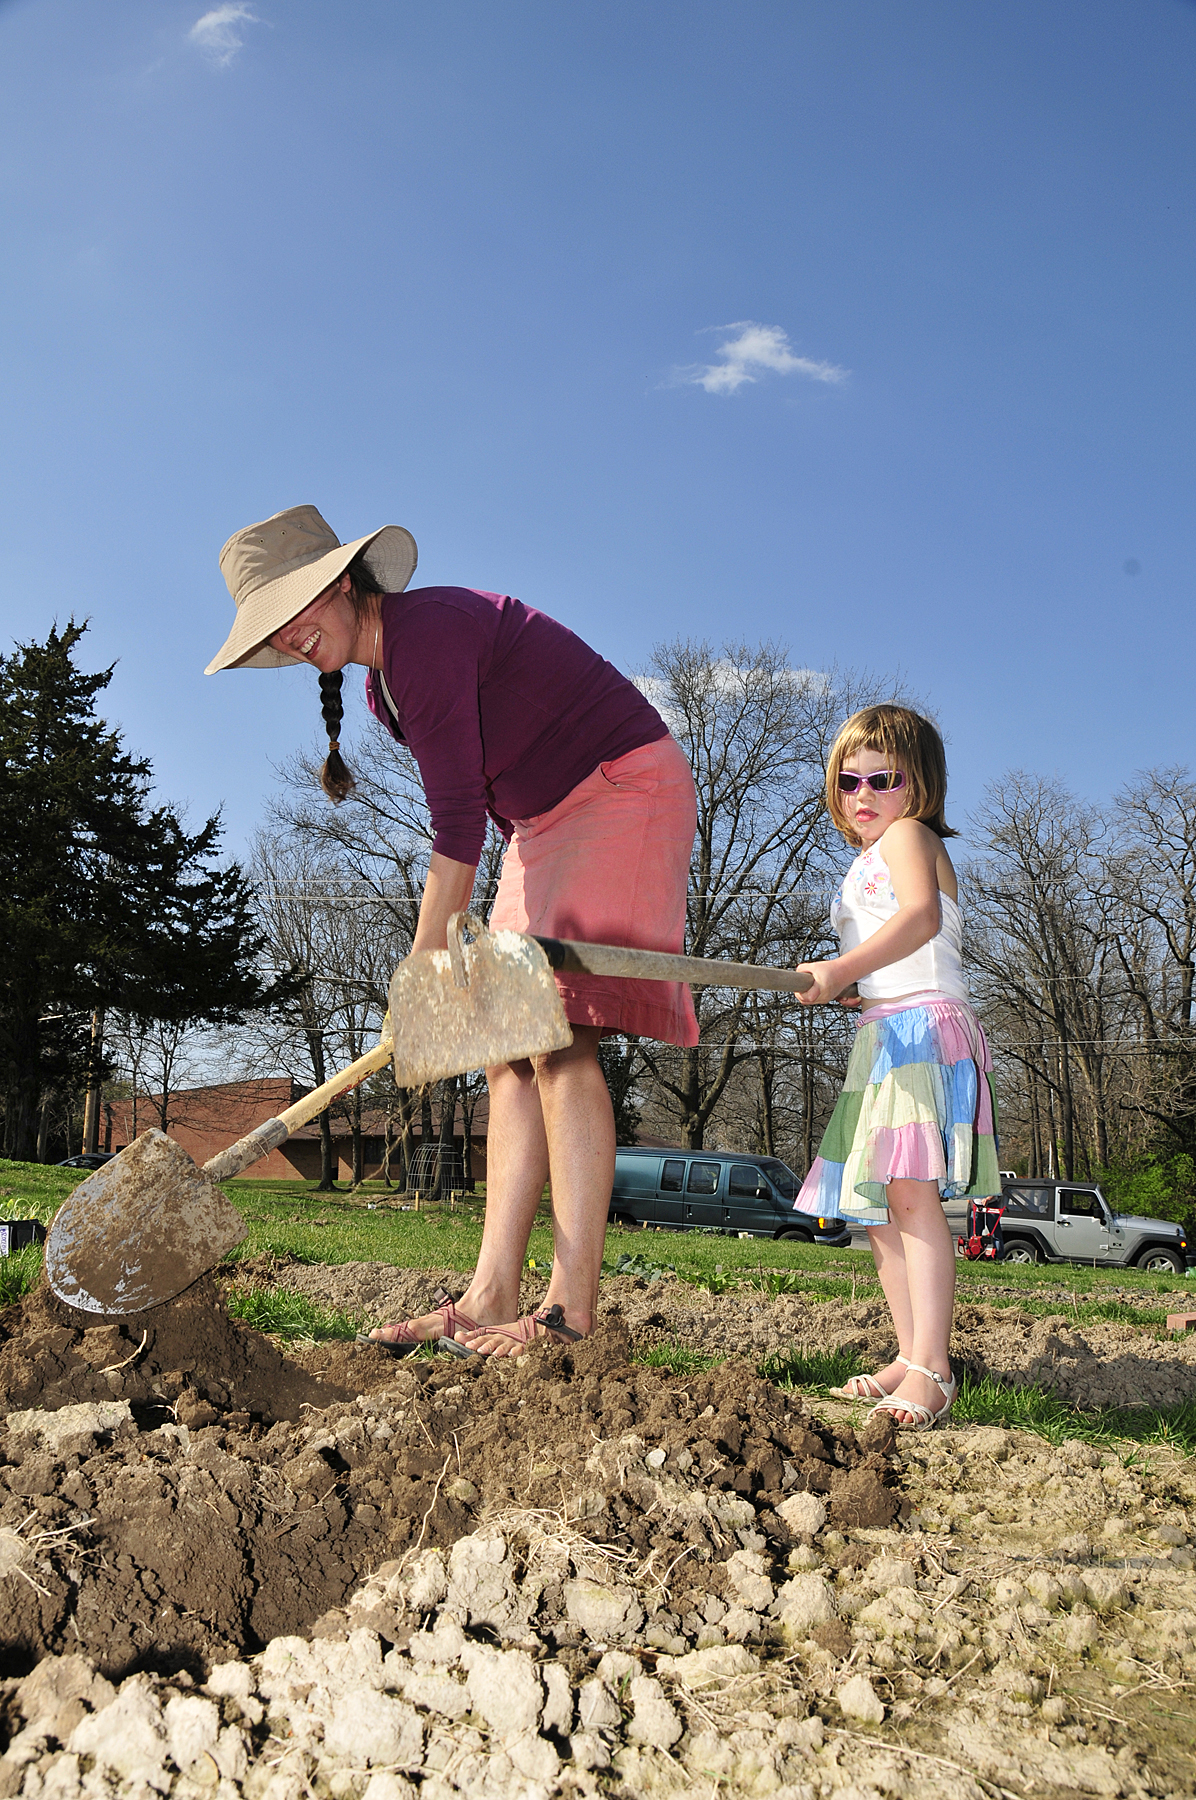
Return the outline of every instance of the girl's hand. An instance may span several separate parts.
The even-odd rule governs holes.
[[[812,985],[796,996],[803,1005],[825,1004],[834,1000],[850,982],[840,973],[838,959],[817,963],[804,963],[798,966],[799,971],[809,974],[812,978]]]

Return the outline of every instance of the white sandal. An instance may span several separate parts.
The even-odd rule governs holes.
[[[921,1374],[935,1383],[943,1395],[944,1403],[938,1410],[892,1395],[885,1398],[872,1408],[873,1413],[883,1412],[888,1414],[899,1429],[928,1430],[945,1421],[958,1394],[958,1383],[952,1374],[946,1377],[926,1367],[906,1362],[908,1372]],[[913,1414],[912,1422],[898,1419],[896,1413]]]
[[[854,1401],[865,1400],[880,1401],[890,1398],[889,1394],[881,1386],[873,1374],[864,1373],[852,1377],[840,1387],[831,1387],[827,1391],[830,1396]],[[910,1365],[908,1359],[899,1354],[892,1360],[908,1369]]]

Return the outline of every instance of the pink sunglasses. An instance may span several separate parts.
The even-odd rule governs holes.
[[[855,794],[862,783],[866,785],[875,793],[895,792],[904,787],[906,780],[905,772],[898,770],[883,770],[864,775],[839,771],[837,782],[839,791],[846,794]]]

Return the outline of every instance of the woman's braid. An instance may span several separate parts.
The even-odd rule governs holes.
[[[338,803],[346,798],[355,788],[355,780],[340,754],[339,735],[343,712],[341,693],[343,680],[343,671],[337,670],[319,675],[322,714],[330,742],[328,754],[321,771],[321,785],[329,798]]]

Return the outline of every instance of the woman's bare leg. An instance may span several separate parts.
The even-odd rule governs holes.
[[[520,1277],[532,1222],[548,1176],[548,1154],[539,1097],[530,1060],[498,1065],[487,1070],[490,1105],[487,1150],[487,1194],[482,1243],[475,1272],[457,1305],[465,1316],[489,1324],[508,1322],[517,1315]],[[408,1321],[414,1335],[434,1341],[443,1333],[443,1318],[434,1312]],[[383,1327],[372,1335],[385,1339],[391,1327]]]
[[[586,1334],[593,1328],[615,1161],[615,1129],[609,1090],[597,1058],[600,1028],[575,1026],[573,1046],[539,1059],[536,1089],[553,1195],[554,1262],[545,1307],[559,1303],[570,1328]],[[492,1354],[515,1354],[521,1346],[506,1338],[479,1333],[465,1339],[473,1347]],[[500,1322],[489,1312],[480,1315],[486,1323],[514,1323],[517,1316],[517,1279],[515,1303]],[[519,1252],[520,1269],[534,1210],[533,1202]]]
[[[599,1028],[575,1027],[573,1045],[538,1059],[538,1073],[529,1061],[489,1068],[490,1114],[487,1153],[487,1201],[482,1243],[475,1272],[458,1303],[461,1312],[485,1325],[512,1325],[518,1317],[520,1279],[535,1212],[551,1169],[553,1180],[554,1263],[546,1305],[559,1303],[571,1328],[587,1333],[592,1327],[614,1169],[614,1124],[609,1092],[596,1056]],[[444,1323],[437,1313],[410,1320],[413,1334],[435,1341]],[[510,1340],[459,1335],[473,1347],[501,1353],[518,1349]],[[388,1327],[374,1334],[385,1339]]]

